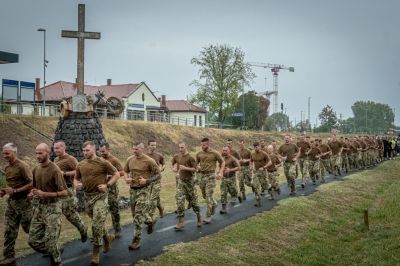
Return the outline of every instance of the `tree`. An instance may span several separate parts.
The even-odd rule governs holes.
[[[324,107],[319,115],[319,118],[321,122],[321,126],[318,129],[318,131],[322,132],[326,132],[337,126],[338,119],[337,118],[336,113],[331,106],[327,105],[328,106]]]
[[[265,122],[266,128],[266,130],[271,131],[282,131],[280,130],[287,131],[288,129],[288,123],[289,119],[287,115],[279,112],[273,114],[266,119],[266,124]]]
[[[245,116],[244,119],[245,124],[243,125],[247,128],[258,129],[259,127],[259,105],[260,107],[259,97],[255,91],[249,91],[243,95],[241,95],[238,100],[235,107],[235,113],[241,113],[244,111]],[[237,127],[241,127],[243,124],[243,117],[232,117],[232,124]],[[242,102],[244,98],[244,103]]]
[[[238,95],[245,85],[249,85],[255,76],[249,64],[244,62],[244,52],[239,48],[234,48],[227,45],[212,45],[204,47],[197,58],[192,58],[191,63],[199,67],[199,80],[194,80],[190,85],[196,86],[197,92],[191,98],[192,101],[204,106],[209,106],[210,117],[215,117],[216,121],[221,123],[227,120],[233,111],[238,100]]]
[[[351,106],[354,116],[354,127],[358,132],[375,133],[382,133],[393,126],[394,117],[394,113],[392,109],[386,104],[377,103],[370,101],[357,101]]]

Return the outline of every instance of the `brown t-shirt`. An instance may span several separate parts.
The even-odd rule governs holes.
[[[83,190],[87,193],[92,193],[99,192],[98,186],[102,184],[106,184],[108,179],[108,175],[113,175],[118,171],[111,163],[104,159],[99,157],[92,159],[85,159],[79,162],[76,169],[76,174],[75,178],[82,181],[83,185]]]
[[[312,147],[310,152],[309,155],[308,154],[310,160],[315,161],[316,161],[320,159],[315,157],[319,155],[322,153],[320,149],[317,147]]]
[[[357,151],[358,146],[356,142],[350,142],[348,145],[351,151],[352,154],[357,153],[358,149]]]
[[[221,154],[214,150],[210,149],[206,150],[208,151],[201,151],[196,154],[196,160],[197,164],[200,164],[200,172],[204,171],[211,172],[216,170],[216,164],[218,161],[221,165],[223,161]]]
[[[63,174],[57,165],[50,161],[46,164],[40,164],[36,166],[33,170],[33,187],[46,192],[55,192],[62,191],[67,189],[66,183],[63,177]]]
[[[29,168],[29,167],[26,163],[21,160],[17,158],[14,162],[10,164],[5,167],[5,174],[6,178],[7,186],[16,189],[22,187],[26,185],[32,181],[32,173]],[[26,197],[29,193],[29,191],[25,191],[23,192],[15,193],[10,196],[10,198],[17,199],[26,198]]]
[[[72,156],[68,154],[65,154],[65,155],[61,157],[57,157],[54,159],[54,163],[59,167],[62,172],[66,172],[73,171],[75,170],[78,163],[78,162],[75,157]],[[66,183],[68,187],[71,187],[73,185],[73,181],[74,177],[72,176],[66,176],[68,177],[64,177]]]
[[[295,144],[291,143],[287,144],[284,144],[279,147],[278,152],[281,156],[286,157],[287,157],[286,161],[289,162],[293,162],[293,160],[296,154],[298,153],[299,149]]]
[[[120,161],[114,156],[110,154],[109,155],[107,158],[104,159],[106,160],[112,164],[118,171],[123,171],[123,167]]]
[[[165,164],[163,155],[162,154],[157,152],[153,152],[152,154],[146,153],[146,155],[153,159],[154,159],[154,161],[158,164],[156,165],[163,166]]]
[[[255,170],[259,170],[259,168],[264,167],[270,160],[268,154],[261,150],[257,152],[255,150],[251,152],[251,161],[254,162],[254,166]]]
[[[239,152],[238,152],[241,159],[251,159],[251,154],[250,150],[249,150],[245,148],[242,150],[239,149]],[[249,166],[250,162],[243,162],[242,161],[241,166]]]
[[[270,154],[268,155],[270,159],[272,164],[271,165],[267,167],[267,169],[269,172],[273,172],[277,170],[275,167],[277,165],[281,163],[281,161],[277,155],[275,154]]]
[[[300,154],[299,158],[306,158],[307,156],[306,157],[306,152],[311,148],[310,144],[306,141],[298,141],[296,145],[300,148],[301,148],[300,150]]]
[[[319,148],[322,154],[323,153],[327,153],[327,152],[331,151],[331,149],[328,144],[321,144],[320,143]],[[321,156],[321,159],[326,159],[330,158],[330,154],[326,154],[328,155]]]
[[[329,144],[330,147],[332,151],[332,155],[338,155],[340,151],[343,146],[341,142],[337,140],[335,141],[331,141]]]
[[[128,158],[126,163],[124,167],[124,171],[128,173],[130,173],[131,177],[133,180],[131,186],[132,187],[142,187],[138,182],[139,177],[141,176],[145,179],[147,179],[156,175],[160,174],[160,170],[155,160],[144,154],[142,154],[142,155],[138,157],[135,155],[133,155]]]
[[[239,160],[240,159],[240,155],[239,154],[236,150],[232,149],[231,151],[230,149],[230,155]]]
[[[188,153],[187,153],[183,155],[179,153],[174,155],[171,162],[173,166],[176,164],[178,164],[178,168],[179,174],[180,179],[184,181],[191,180],[194,174],[194,172],[185,170],[179,170],[179,165],[181,165],[192,168],[196,168],[196,162],[193,156],[192,156]]]
[[[230,155],[225,157],[223,157],[225,162],[225,167],[228,168],[232,169],[233,168],[239,167],[239,164],[237,160],[234,156]],[[224,172],[223,176],[226,177],[231,177],[235,176],[235,172],[231,171],[233,172],[227,173]]]

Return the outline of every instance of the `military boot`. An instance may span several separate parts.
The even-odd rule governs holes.
[[[99,258],[100,246],[96,245],[93,245],[93,250],[91,258],[91,265],[97,265],[95,266],[99,265]]]
[[[111,249],[111,245],[112,241],[116,238],[115,237],[114,235],[106,235],[104,236],[103,237],[104,244],[103,247],[103,253],[106,253],[110,251]]]
[[[161,219],[162,218],[164,217],[164,208],[160,205],[157,206],[157,207],[159,211],[159,215]]]
[[[238,199],[239,203],[242,203],[243,200],[241,196],[238,196]]]
[[[226,214],[227,212],[226,208],[226,204],[222,204],[222,209],[220,210],[220,214]]]
[[[88,238],[87,232],[87,228],[86,226],[82,232],[80,232],[81,238],[81,242],[86,242]]]
[[[246,193],[244,192],[242,192],[242,200],[246,200]]]
[[[202,225],[202,218],[200,212],[198,212],[197,214],[196,212],[197,220],[197,227],[201,227]]]
[[[256,207],[261,207],[261,199],[256,199],[256,203],[253,205]]]
[[[140,243],[140,239],[139,239],[135,237],[132,241],[131,245],[128,246],[129,250],[135,250],[139,249],[141,245]]]
[[[182,216],[183,217],[179,217],[179,220],[176,226],[175,227],[176,230],[179,231],[184,229],[184,217]]]

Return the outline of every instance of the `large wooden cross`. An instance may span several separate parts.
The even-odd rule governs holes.
[[[85,4],[79,4],[78,9],[78,31],[74,31],[62,30],[62,37],[71,38],[77,38],[78,44],[78,48],[77,71],[77,95],[84,95],[84,39],[100,39],[101,36],[99,32],[85,32]]]

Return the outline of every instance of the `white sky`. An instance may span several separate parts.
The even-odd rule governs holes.
[[[358,100],[369,100],[387,104],[396,110],[396,124],[400,125],[400,29],[400,1],[394,0],[329,0],[282,0],[278,1],[234,0],[184,0],[154,1],[120,0],[116,1],[96,0],[79,1],[71,0],[0,0],[0,50],[20,54],[19,64],[0,65],[0,78],[34,81],[36,77],[43,78],[43,34],[36,29],[43,27],[47,29],[47,58],[50,62],[46,72],[47,84],[61,80],[74,82],[76,75],[76,40],[61,37],[61,30],[77,30],[77,15],[78,3],[86,3],[86,31],[101,31],[101,40],[86,40],[85,69],[85,81],[89,84],[105,84],[107,78],[112,78],[113,84],[146,82],[154,91],[156,95],[166,94],[168,99],[184,99],[195,90],[188,84],[197,77],[197,70],[190,62],[191,58],[199,55],[201,48],[212,44],[228,44],[242,49],[246,54],[246,61],[282,64],[295,67],[295,72],[281,71],[279,77],[279,103],[283,102],[291,120],[300,120],[300,113],[307,114],[307,98],[311,96],[311,121],[313,125],[318,114],[325,105],[330,105],[345,118],[352,116],[351,105]],[[250,89],[265,91],[265,75],[267,78],[267,90],[272,90],[272,76],[268,69],[253,68],[257,77]]]

